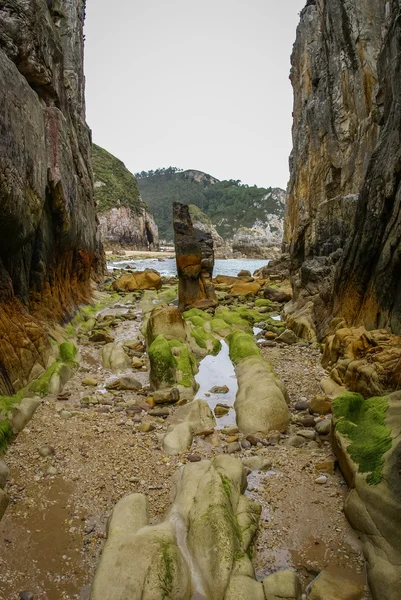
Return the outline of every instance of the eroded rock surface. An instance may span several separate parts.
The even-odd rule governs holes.
[[[83,58],[83,44],[84,0],[60,1],[56,11],[54,4],[41,0],[22,2],[7,0],[2,3],[0,18],[0,86],[2,90],[0,101],[0,128],[3,133],[0,161],[0,194],[2,199],[0,213],[0,328],[3,334],[0,341],[0,393],[11,394],[30,380],[32,367],[37,363],[45,367],[50,351],[44,324],[51,320],[60,320],[73,311],[78,303],[89,300],[91,295],[90,278],[103,269],[102,251],[97,235],[97,222],[92,190],[91,149],[90,133],[85,121]]]
[[[213,242],[211,233],[194,228],[188,206],[178,203],[173,203],[175,241],[177,268],[179,279],[179,307],[181,311],[194,307],[200,307],[205,308],[218,305],[212,281],[214,262]]]

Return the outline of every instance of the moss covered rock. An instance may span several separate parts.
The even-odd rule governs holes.
[[[236,365],[241,361],[252,356],[260,356],[260,351],[257,345],[254,340],[253,336],[249,334],[241,332],[235,332],[228,337],[229,346],[229,351],[232,362]]]

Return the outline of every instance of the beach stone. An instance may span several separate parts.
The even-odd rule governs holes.
[[[248,440],[244,439],[241,441],[241,445],[243,449],[249,449],[251,448],[251,444]]]
[[[131,376],[123,376],[106,384],[106,389],[111,390],[132,390],[136,391],[142,388],[141,382],[137,379]]]
[[[330,433],[331,429],[331,418],[326,418],[316,423],[315,428],[318,434],[321,435],[327,435]]]
[[[301,436],[309,440],[314,440],[316,436],[316,433],[313,431],[309,429],[304,429],[306,430],[298,430],[297,435]]]
[[[221,386],[216,386],[212,387],[209,391],[209,393],[214,394],[226,394],[229,392],[229,388],[225,385]]]
[[[286,445],[291,446],[297,448],[301,447],[305,444],[306,440],[304,437],[296,435],[291,435],[288,439],[286,443]]]
[[[316,423],[314,417],[310,415],[309,415],[302,418],[301,423],[303,427],[312,427],[314,428]]]
[[[71,418],[73,416],[71,412],[66,410],[61,410],[59,414],[61,419],[67,420]]]
[[[226,435],[233,435],[239,432],[239,430],[238,426],[234,425],[229,425],[231,426],[226,426],[222,429],[222,433],[223,433]]]
[[[132,367],[135,369],[141,369],[144,365],[144,360],[134,356],[132,359]]]
[[[33,593],[28,591],[24,591],[19,593],[19,600],[35,600]]]
[[[170,409],[166,407],[157,407],[148,411],[148,414],[152,416],[162,417],[166,417],[170,415]]]
[[[13,408],[11,419],[10,419],[13,432],[18,433],[22,431],[27,424],[32,418],[35,412],[41,403],[41,400],[38,398],[23,398],[20,403],[15,405]]]
[[[271,341],[276,339],[277,338],[277,334],[273,332],[269,331],[266,331],[264,335],[265,339]]]
[[[259,438],[256,436],[252,435],[248,435],[246,438],[246,439],[252,446],[256,446],[259,442],[261,442],[260,438]]]
[[[108,343],[103,347],[102,354],[102,364],[105,369],[109,369],[115,373],[119,372],[124,371],[130,367],[130,359],[128,355],[124,350],[123,346],[119,343]]]
[[[201,461],[201,457],[199,455],[191,454],[187,456],[189,462],[199,462]]]
[[[87,377],[82,380],[82,384],[86,386],[97,386],[98,382],[96,378],[91,377]]]
[[[52,446],[48,445],[43,445],[45,446],[40,447],[38,451],[41,457],[48,457],[54,455],[55,451],[55,450]]]
[[[323,485],[327,483],[328,479],[328,477],[323,475],[315,479],[315,483],[321,485]]]
[[[334,473],[335,467],[335,462],[332,460],[327,460],[317,463],[315,466],[315,470],[319,472],[327,473],[331,475],[335,474]]]
[[[229,407],[217,406],[216,406],[214,410],[214,413],[217,417],[221,416],[225,416],[229,411],[230,410]]]
[[[182,454],[186,452],[191,447],[193,438],[191,423],[184,421],[174,426],[170,431],[168,431],[163,439],[163,448],[166,453],[171,456]]]
[[[228,437],[226,441],[228,444],[231,443],[238,441],[239,437],[238,435],[235,435]]]
[[[318,395],[311,400],[309,409],[311,413],[322,415],[326,415],[331,413],[331,400],[328,396]]]
[[[309,600],[360,600],[364,594],[364,589],[363,580],[359,581],[348,577],[345,571],[342,570],[338,575],[332,573],[328,570],[324,570],[319,574],[317,578],[313,580],[307,590]]]
[[[146,433],[153,431],[156,429],[155,425],[151,424],[153,423],[146,422],[142,422],[144,423],[139,424],[137,428],[138,431]]]
[[[289,345],[293,345],[293,344],[297,343],[298,339],[296,335],[292,330],[286,329],[281,335],[277,337],[276,341]]]
[[[237,442],[232,442],[234,443],[227,444],[227,453],[230,454],[237,452],[241,450],[241,445]]]
[[[297,401],[294,406],[295,410],[300,411],[304,411],[309,409],[309,404],[307,401],[299,400],[301,401]]]
[[[265,596],[268,600],[301,600],[302,592],[301,584],[297,575],[294,571],[286,570],[282,570],[272,574],[263,580],[263,588]]]

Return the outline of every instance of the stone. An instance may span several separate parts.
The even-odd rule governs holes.
[[[147,433],[155,430],[157,428],[152,423],[146,422],[142,422],[144,423],[140,423],[137,427],[137,430],[144,433]]]
[[[233,436],[229,436],[226,440],[227,444],[233,443],[238,441],[239,437],[238,435],[231,435]]]
[[[289,345],[293,345],[293,344],[297,343],[298,339],[295,333],[291,330],[290,329],[286,329],[283,333],[276,338],[276,341],[282,343]]]
[[[149,345],[161,334],[166,340],[178,340],[185,343],[187,336],[187,329],[186,324],[177,306],[170,306],[163,304],[155,307],[151,312],[146,328],[146,337]]]
[[[0,521],[2,518],[7,508],[9,503],[9,499],[7,495],[2,488],[1,490],[0,488]]]
[[[179,285],[178,290],[180,311],[195,307],[202,308],[213,307],[217,305],[217,299],[212,281],[214,263],[213,240],[211,233],[195,228],[192,222],[188,206],[175,202],[173,206],[173,216],[174,238]]]
[[[47,457],[51,456],[55,454],[55,448],[49,445],[43,445],[45,446],[41,446],[38,450],[38,454],[39,453],[41,457]]]
[[[364,595],[364,587],[363,578],[358,579],[349,577],[346,571],[341,570],[341,573],[333,573],[329,570],[323,570],[311,583],[307,588],[308,600],[337,600],[341,597],[341,600],[361,600]]]
[[[35,598],[33,593],[28,591],[24,591],[19,593],[19,600],[35,600]]]
[[[241,270],[237,275],[237,277],[241,278],[242,277],[246,277],[250,278],[252,276],[250,271],[248,270]]]
[[[278,287],[271,287],[269,286],[265,288],[263,292],[264,298],[270,300],[274,302],[283,303],[289,302],[292,298],[292,290],[290,285],[281,285]]]
[[[313,431],[309,429],[307,429],[301,430],[301,429],[297,431],[297,435],[309,440],[314,440],[316,437],[316,433]]]
[[[13,432],[16,434],[22,431],[24,428],[32,418],[37,409],[41,405],[41,400],[37,398],[23,398],[20,403],[14,405],[12,414],[10,419]]]
[[[59,473],[58,472],[57,468],[51,465],[46,470],[46,474],[50,476],[55,476]]]
[[[229,390],[228,386],[224,385],[222,386],[215,386],[210,389],[209,392],[213,394],[226,394],[230,391]]]
[[[133,357],[131,363],[131,364],[134,369],[141,369],[144,365],[144,360],[137,357]]]
[[[321,420],[316,423],[315,428],[318,434],[321,435],[326,435],[330,434],[331,428],[331,418],[326,418]]]
[[[227,415],[230,409],[228,408],[230,407],[216,406],[214,410],[214,415],[215,413],[216,417],[221,417]]]
[[[323,475],[315,479],[315,483],[321,485],[323,485],[327,483],[328,479],[328,477]]]
[[[331,413],[331,399],[326,396],[318,395],[313,398],[310,404],[309,411],[314,414],[326,415]]]
[[[138,290],[149,290],[154,289],[159,290],[162,286],[160,274],[154,270],[147,270],[143,271],[136,271],[133,273],[125,274],[112,284],[113,289],[117,291],[125,291],[130,292]]]
[[[287,402],[288,396],[284,385],[274,372],[272,366],[260,356],[251,356],[240,361],[235,368],[238,384],[238,389],[234,406],[236,413],[238,427],[245,436],[258,434],[267,435],[271,430],[280,431],[287,429],[290,418]]]
[[[259,437],[252,435],[248,435],[246,438],[247,441],[253,446],[255,446],[261,441]]]
[[[87,377],[82,380],[82,385],[87,386],[92,386],[94,387],[98,385],[98,382],[96,378],[92,377]]]
[[[114,337],[110,334],[105,331],[95,331],[94,333],[90,335],[89,340],[90,342],[95,343],[103,343],[108,344],[113,342],[114,341]]]
[[[170,409],[166,407],[160,408],[162,407],[156,407],[158,408],[154,408],[148,411],[148,414],[152,416],[164,417],[168,417],[170,414]]]
[[[335,462],[332,460],[326,460],[315,464],[315,470],[319,472],[326,473],[330,475],[334,475],[335,466]]]
[[[315,421],[314,417],[310,415],[311,416],[306,416],[301,419],[301,423],[303,427],[315,427]]]
[[[187,456],[189,462],[200,462],[202,460],[200,456],[199,455],[191,454]]]
[[[111,390],[131,390],[136,391],[141,389],[142,385],[140,381],[135,378],[131,376],[124,376],[107,383],[106,384],[106,389]]]
[[[4,489],[5,486],[10,473],[10,469],[9,468],[4,461],[5,460],[0,460],[0,489]]]
[[[242,459],[243,465],[252,471],[268,471],[272,466],[272,462],[269,458],[262,456],[253,456],[248,458]]]
[[[73,415],[72,412],[65,410],[61,410],[59,414],[60,418],[64,420],[68,420],[68,419],[72,418]]]
[[[297,448],[301,447],[305,444],[306,440],[304,437],[296,435],[291,435],[286,442],[287,445],[290,446]]]
[[[227,444],[227,453],[230,454],[237,452],[238,452],[241,450],[241,446],[238,442],[235,442]]]
[[[122,372],[126,370],[130,367],[131,362],[129,357],[124,350],[122,343],[111,343],[104,346],[102,352],[102,364],[105,369],[109,369],[115,373]]]
[[[233,435],[240,432],[238,426],[234,425],[229,425],[224,427],[223,426],[222,433],[224,433],[226,435]]]
[[[306,401],[300,400],[302,401],[297,401],[294,406],[295,410],[300,411],[304,411],[309,409],[309,403]]]
[[[271,341],[276,339],[277,338],[277,334],[273,332],[269,331],[266,331],[264,334],[265,339],[269,340]]]
[[[266,599],[271,600],[301,600],[302,592],[301,584],[297,575],[295,572],[288,570],[282,570],[274,573],[263,580],[263,588]]]
[[[243,280],[239,280],[234,283],[231,289],[231,295],[236,296],[240,296],[257,295],[261,287],[261,283],[256,281],[251,282],[247,282]]]
[[[114,508],[109,524],[107,540],[95,576],[92,591],[92,600],[125,600],[129,598],[161,598],[164,590],[159,587],[167,578],[170,597],[176,600],[190,600],[193,596],[191,572],[194,568],[198,574],[198,580],[206,598],[226,598],[227,589],[238,588],[237,577],[240,566],[247,572],[255,587],[261,594],[246,597],[264,600],[262,584],[256,582],[250,561],[246,553],[255,535],[260,514],[260,507],[249,498],[242,495],[246,487],[245,469],[237,459],[222,454],[211,461],[188,462],[177,471],[174,480],[174,499],[164,521],[152,526],[148,522],[148,505],[145,497],[137,494],[124,497]],[[177,538],[181,532],[186,533],[186,549],[182,554]],[[135,563],[135,570],[128,568]]]

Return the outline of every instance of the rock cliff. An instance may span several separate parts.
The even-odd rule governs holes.
[[[126,247],[141,250],[149,248],[158,249],[158,228],[146,204],[142,201],[136,178],[125,166],[120,160],[102,148],[94,144],[92,149],[94,180],[94,194],[98,209],[101,238],[106,249],[117,249]]]
[[[214,253],[215,258],[232,258],[232,250],[228,243],[219,235],[215,227],[209,218],[195,205],[189,205],[189,209],[190,215],[194,228],[208,233],[212,236]]]
[[[288,309],[294,320],[301,321],[305,331],[315,330],[318,337],[324,337],[332,316],[341,316],[350,325],[364,325],[369,329],[382,327],[401,333],[401,285],[398,275],[401,264],[400,180],[401,160],[399,89],[400,57],[400,8],[398,2],[322,0],[309,0],[302,12],[292,58],[291,80],[294,90],[293,150],[290,161],[291,174],[284,237],[284,249],[290,252],[294,283],[294,304]]]
[[[85,0],[32,0],[28,2],[5,0],[0,9],[0,309],[0,393],[12,394],[30,379],[34,365],[46,366],[50,348],[46,331],[46,322],[63,320],[77,305],[91,297],[90,278],[103,270],[103,254],[97,234],[97,221],[92,191],[91,146],[90,133],[85,121],[83,58],[83,30]]]

